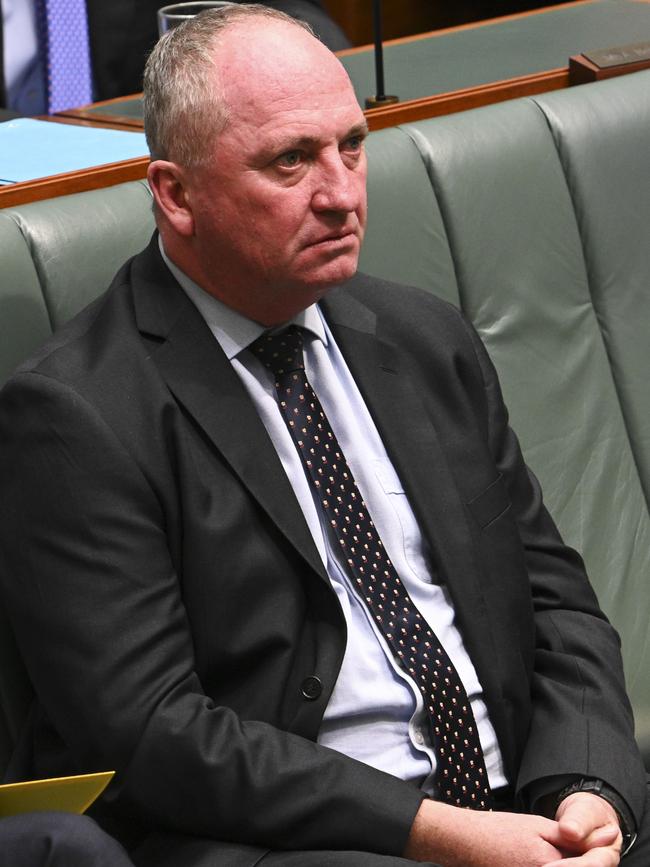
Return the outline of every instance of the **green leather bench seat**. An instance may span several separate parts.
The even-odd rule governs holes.
[[[650,148],[650,71],[600,83],[372,133],[368,141],[370,218],[361,267],[371,273],[420,286],[460,306],[479,330],[500,373],[503,388],[529,464],[542,481],[548,504],[568,542],[582,550],[602,604],[621,633],[628,684],[635,709],[639,741],[650,769],[650,643],[648,639],[650,552],[650,421],[647,376],[650,359],[650,173],[646,170]],[[122,261],[145,244],[153,224],[147,185],[136,183],[0,211],[0,254],[7,265],[0,274],[0,380],[50,332],[101,291]],[[0,653],[0,764],[7,758],[29,695],[7,624],[0,624]]]

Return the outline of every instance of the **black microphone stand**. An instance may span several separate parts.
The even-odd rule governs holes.
[[[397,96],[385,94],[383,54],[382,17],[381,0],[373,0],[373,18],[376,84],[376,95],[373,97],[367,97],[365,101],[365,107],[368,109],[400,102]]]

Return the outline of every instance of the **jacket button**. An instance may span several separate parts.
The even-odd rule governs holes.
[[[308,700],[315,700],[320,697],[322,690],[322,682],[317,676],[313,675],[304,679],[301,685],[301,692],[304,698]]]

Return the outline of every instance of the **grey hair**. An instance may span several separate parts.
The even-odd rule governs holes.
[[[144,73],[143,101],[145,134],[152,159],[171,160],[189,168],[199,166],[209,157],[210,145],[227,124],[228,110],[214,65],[214,52],[218,46],[220,35],[233,24],[256,17],[279,20],[302,28],[313,34],[312,28],[306,23],[277,10],[258,4],[233,4],[206,10],[167,32],[158,42],[148,58]]]

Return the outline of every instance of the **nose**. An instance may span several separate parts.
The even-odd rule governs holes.
[[[365,167],[357,164],[353,167],[346,165],[338,150],[334,155],[323,157],[315,178],[315,185],[312,197],[312,208],[318,212],[335,212],[343,214],[354,212],[359,208],[362,197],[365,193]]]

